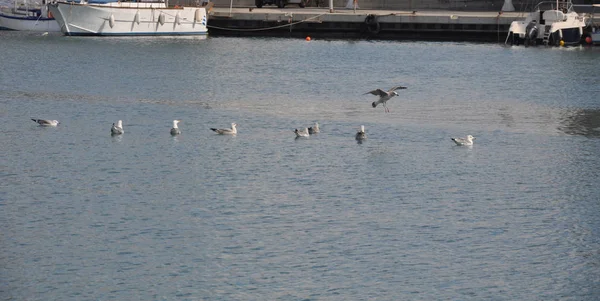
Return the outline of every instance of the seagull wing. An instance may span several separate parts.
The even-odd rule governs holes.
[[[463,138],[451,138],[451,140],[455,142],[458,145],[463,145],[468,144],[468,143],[467,139]]]
[[[37,123],[41,125],[50,125],[51,123],[50,121],[41,119],[30,119]]]
[[[393,91],[403,89],[407,89],[407,87],[401,86],[398,86],[394,87],[389,90],[388,89],[388,93]]]
[[[228,134],[233,132],[233,130],[231,129],[223,129],[211,128],[211,130],[212,130],[219,134]]]
[[[389,94],[387,92],[380,89],[375,89],[377,90],[373,90],[366,93],[364,94],[371,94],[379,96],[385,96]]]

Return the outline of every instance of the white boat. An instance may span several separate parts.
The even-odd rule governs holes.
[[[31,5],[27,2],[18,2],[16,0],[12,7],[0,7],[0,27],[12,30],[25,31],[50,32],[60,32],[60,27],[53,17],[49,14],[47,5],[43,3],[40,5]]]
[[[59,1],[49,4],[49,9],[56,19],[62,32],[66,35],[96,35],[101,36],[154,35],[207,35],[207,15],[205,7],[170,7],[164,2],[85,2],[77,3]]]
[[[505,43],[513,45],[525,44],[526,46],[539,44],[555,46],[577,45],[582,43],[584,35],[584,29],[587,26],[588,18],[585,14],[579,14],[573,10],[573,6],[571,1],[562,1],[558,0],[555,2],[540,2],[536,7],[533,12],[528,15],[524,21],[513,21],[510,26],[508,35]]]

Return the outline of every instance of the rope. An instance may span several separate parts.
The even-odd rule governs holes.
[[[271,27],[266,28],[250,29],[238,29],[219,27],[210,25],[206,25],[207,28],[212,28],[221,30],[238,31],[244,32],[261,31],[271,30],[275,29],[282,28],[289,26],[291,27],[291,26],[305,22],[314,19],[318,18],[324,15],[326,15],[329,13],[324,13],[319,15],[308,18],[307,19],[292,23]]]

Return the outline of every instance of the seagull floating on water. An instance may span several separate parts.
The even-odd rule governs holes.
[[[361,127],[359,131],[357,132],[355,136],[356,140],[362,140],[367,138],[367,137],[366,133],[364,129],[364,125],[361,125]]]
[[[309,127],[308,129],[308,133],[312,135],[320,132],[319,126],[318,122],[315,122],[315,125],[313,127]]]
[[[118,120],[117,124],[113,123],[111,130],[111,135],[120,135],[124,133],[123,127],[122,124],[122,120]]]
[[[469,135],[463,138],[451,138],[451,140],[455,142],[457,145],[462,146],[472,146],[476,138],[471,135]]]
[[[170,131],[170,134],[174,136],[177,135],[181,134],[181,130],[178,127],[178,123],[182,121],[180,120],[173,120],[173,127]]]
[[[393,97],[398,95],[399,94],[395,91],[401,89],[407,89],[407,87],[399,86],[397,86],[392,88],[387,91],[384,91],[380,89],[373,90],[369,92],[365,93],[366,94],[372,94],[380,97],[379,98],[378,100],[372,103],[372,108],[376,108],[378,104],[382,103],[385,109],[385,112],[389,112],[389,110],[386,105],[387,101]]]
[[[59,122],[58,120],[53,120],[35,119],[30,119],[33,121],[37,123],[42,126],[56,126],[60,123]]]
[[[296,138],[304,137],[308,137],[310,136],[309,129],[307,128],[303,129],[305,130],[300,131],[297,129],[294,130],[295,135],[296,133]]]
[[[219,134],[224,135],[233,135],[237,134],[237,132],[236,128],[237,124],[236,123],[232,123],[231,125],[231,129],[223,129],[211,128],[212,131],[214,131]]]

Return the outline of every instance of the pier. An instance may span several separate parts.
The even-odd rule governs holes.
[[[344,4],[349,1],[333,0],[334,5],[328,8],[327,1],[318,1],[312,0],[303,9],[297,4],[287,4],[283,9],[273,5],[265,5],[261,8],[256,7],[253,0],[214,0],[214,6],[210,8],[208,26],[211,35],[220,36],[259,36],[337,38],[366,39],[458,41],[487,42],[503,43],[506,39],[511,22],[524,19],[533,8],[530,1],[512,0],[515,11],[502,11],[504,0],[419,0],[401,1],[369,0],[358,1],[357,9]]]
[[[526,14],[517,12],[481,12],[422,10],[374,10],[337,8],[332,12],[327,8],[299,8],[290,6],[290,8],[257,8],[253,7],[235,8],[213,7],[208,21],[210,35],[255,36],[315,37],[338,38],[358,38],[426,40],[496,42],[504,41],[512,21],[523,19]]]

